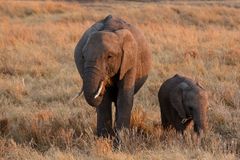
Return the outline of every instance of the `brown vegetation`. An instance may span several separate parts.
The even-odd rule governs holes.
[[[238,2],[227,5],[220,3],[177,3],[145,3],[133,2],[111,3],[84,3],[48,2],[0,1],[0,8],[0,136],[0,159],[150,159],[238,159],[240,152],[240,62],[240,22],[239,18],[240,12]],[[121,151],[113,151],[111,139],[99,139],[95,137],[96,123],[96,114],[94,109],[88,105],[82,97],[73,102],[69,101],[80,88],[82,83],[75,66],[73,58],[74,47],[84,31],[92,24],[109,14],[114,14],[141,28],[145,34],[153,53],[153,68],[145,85],[135,97],[134,109],[131,121],[131,131],[122,131],[121,135],[123,142]],[[190,129],[185,136],[185,140],[173,131],[164,134],[159,126],[160,118],[157,96],[158,90],[162,82],[176,73],[188,76],[198,81],[208,90],[210,103],[208,115],[209,123],[209,130],[202,140],[201,144],[197,147],[193,142],[193,138]]]

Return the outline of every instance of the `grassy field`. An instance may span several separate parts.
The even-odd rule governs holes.
[[[189,159],[201,159],[234,160],[239,158],[240,149],[240,17],[239,3],[220,3],[216,2],[208,3],[150,3],[130,2],[106,3],[48,2],[0,1],[0,159],[68,160],[81,159],[174,159],[182,160]],[[109,14],[113,14],[120,17],[142,29],[148,41],[153,53],[153,67],[147,81],[139,93],[135,95],[131,124],[131,131],[123,131],[121,135],[123,142],[121,151],[112,151],[110,139],[98,139],[95,134],[96,130],[96,111],[86,103],[84,97],[80,97],[75,102],[69,101],[81,87],[82,82],[75,66],[73,58],[74,48],[84,31],[96,21],[103,18]],[[162,82],[177,73],[188,76],[200,82],[209,93],[208,131],[198,146],[193,143],[192,131],[188,129],[185,141],[174,132],[164,133],[158,125],[160,121],[160,116],[157,93]]]

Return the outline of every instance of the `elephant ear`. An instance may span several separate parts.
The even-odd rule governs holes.
[[[179,116],[183,119],[186,118],[186,113],[184,108],[183,99],[183,94],[184,90],[188,89],[189,87],[189,85],[185,82],[181,82],[175,89],[174,88],[170,94],[170,100],[171,104],[177,112]]]
[[[136,63],[136,59],[137,45],[135,39],[130,31],[126,29],[122,29],[117,31],[116,30],[116,34],[120,37],[120,42],[122,45],[122,51],[123,51],[122,55],[122,59],[120,69],[120,80],[123,79],[124,75],[128,72],[127,71],[134,67]]]

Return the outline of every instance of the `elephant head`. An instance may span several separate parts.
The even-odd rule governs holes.
[[[91,34],[88,38],[82,50],[82,55],[81,60],[83,69],[83,90],[85,98],[89,105],[94,106],[99,106],[103,98],[106,88],[107,87],[111,86],[112,81],[113,77],[117,77],[120,81],[124,76],[129,69],[133,68],[135,64],[136,54],[136,48],[137,50],[136,42],[132,35],[130,31],[126,29],[122,29],[115,31],[97,31]]]
[[[194,122],[194,130],[199,136],[202,131],[205,131],[207,123],[206,114],[208,103],[207,95],[203,88],[199,85],[198,84],[194,85],[190,84],[192,83],[181,82],[175,89],[172,93],[170,97],[170,100],[172,105],[177,112],[179,116],[182,120],[181,123],[184,124],[189,120],[193,120]]]

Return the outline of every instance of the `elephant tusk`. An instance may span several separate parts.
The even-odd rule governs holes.
[[[189,120],[193,118],[191,117],[187,117],[189,118],[183,118],[181,121],[182,124],[184,124]]]
[[[102,80],[99,88],[98,91],[94,97],[96,99],[100,94],[103,88],[103,82]]]
[[[78,97],[82,95],[83,91],[83,86],[81,90],[81,91],[76,94],[71,100],[72,101],[73,101]]]
[[[187,118],[183,118],[185,119],[182,119],[181,123],[184,124],[185,124],[188,119]]]

